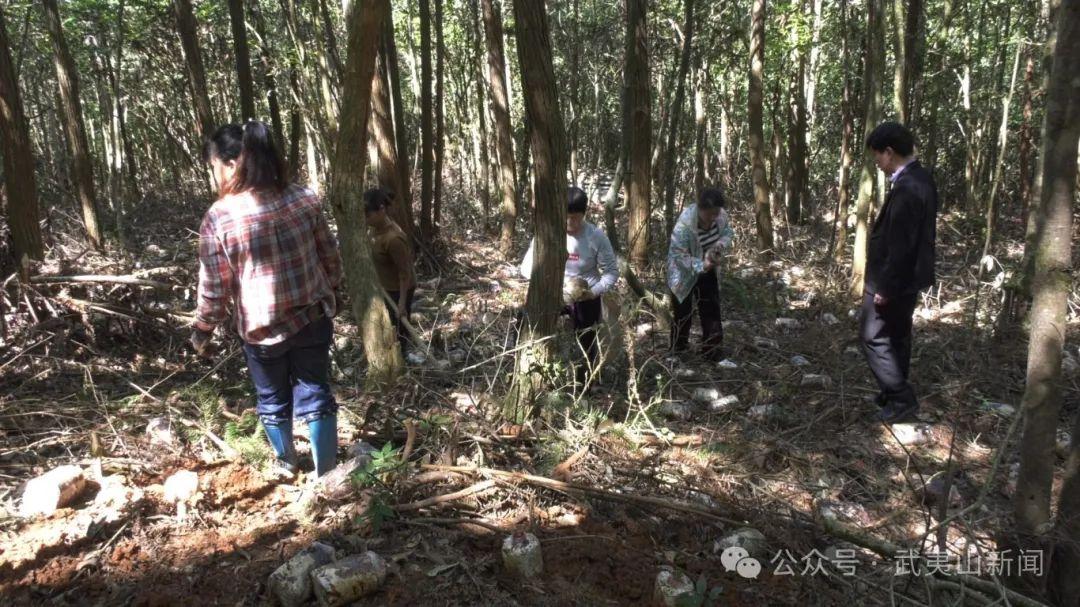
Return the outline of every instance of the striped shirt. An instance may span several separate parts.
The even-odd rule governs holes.
[[[712,222],[708,228],[703,229],[699,227],[698,230],[698,235],[701,245],[703,251],[707,253],[721,238],[721,234],[718,226],[716,222]]]
[[[227,320],[230,304],[234,305],[236,329],[245,342],[255,345],[271,345],[283,341],[310,323],[309,307],[320,304],[325,315],[331,317],[336,313],[334,293],[342,281],[342,264],[336,243],[329,229],[320,200],[312,191],[297,185],[290,185],[280,193],[256,194],[250,191],[229,195],[215,202],[205,215],[200,230],[199,253],[200,268],[195,328],[209,332]]]

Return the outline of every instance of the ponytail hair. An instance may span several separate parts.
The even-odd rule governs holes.
[[[235,124],[222,125],[203,145],[203,160],[208,162],[214,158],[225,162],[236,161],[236,170],[230,182],[221,186],[222,195],[242,192],[250,190],[280,192],[287,186],[287,173],[283,162],[271,135],[269,127],[261,121],[249,120],[242,127]]]

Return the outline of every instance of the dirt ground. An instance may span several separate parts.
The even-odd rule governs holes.
[[[816,252],[795,248],[770,265],[754,261],[740,247],[728,262],[723,285],[726,354],[735,367],[719,367],[694,355],[670,361],[663,318],[623,297],[610,306],[605,336],[609,359],[594,388],[562,386],[542,417],[522,429],[495,422],[512,360],[504,355],[515,307],[524,300],[524,284],[482,241],[437,252],[425,262],[414,321],[431,350],[396,389],[376,393],[365,389],[354,325],[341,319],[333,355],[342,452],[359,441],[402,449],[407,421],[418,425],[410,461],[382,471],[345,501],[323,504],[310,521],[290,509],[307,485],[271,483],[264,479],[265,445],[250,422],[251,390],[236,344],[228,340],[215,360],[199,361],[184,346],[195,276],[194,246],[169,236],[194,219],[180,217],[133,227],[143,245],[136,252],[84,253],[75,242],[56,242],[41,274],[107,273],[142,276],[165,287],[93,284],[37,285],[20,288],[26,304],[6,315],[8,330],[0,352],[0,603],[18,605],[268,605],[267,576],[293,554],[317,540],[333,545],[339,556],[373,549],[390,563],[387,581],[361,605],[641,605],[651,601],[658,572],[670,566],[701,582],[701,600],[686,605],[887,605],[901,597],[925,605],[925,585],[896,575],[891,560],[829,534],[822,525],[823,512],[867,533],[919,551],[939,550],[954,562],[1003,546],[1000,530],[1009,527],[1018,435],[1015,414],[989,403],[1020,404],[1026,355],[1019,326],[995,328],[1001,293],[974,287],[964,245],[942,246],[941,286],[925,297],[918,312],[913,373],[930,431],[920,444],[905,444],[872,418],[874,388],[856,344],[852,301],[844,295],[845,276]],[[81,500],[43,520],[16,517],[22,484],[65,462],[82,465],[93,482]],[[768,542],[761,576],[750,580],[724,568],[716,541],[745,526],[759,530]],[[516,530],[529,530],[542,540],[545,573],[526,583],[508,576],[498,553],[504,537]],[[180,469],[198,473],[200,496],[183,520],[163,495],[164,480]],[[105,517],[94,490],[116,481],[133,493],[125,506]],[[934,475],[952,470],[954,493],[944,514],[924,488]],[[813,572],[812,556],[849,549],[859,570],[847,577],[832,564]],[[170,418],[177,438],[170,446],[153,445],[144,431],[149,419]],[[406,506],[466,488],[486,478],[495,485],[464,497],[415,508]],[[490,475],[487,470],[531,473],[573,485],[561,488]],[[697,388],[714,388],[738,401],[723,407],[692,403]],[[1068,378],[1064,421],[1078,410],[1078,379]],[[977,502],[978,507],[938,533],[935,523]],[[784,552],[796,560],[796,575],[777,574]],[[827,382],[805,386],[806,374],[825,375]],[[786,329],[776,318],[795,318],[800,326]],[[683,414],[670,411],[671,403],[688,403]],[[1074,314],[1068,344],[1077,344]],[[644,276],[659,291],[659,275]]]

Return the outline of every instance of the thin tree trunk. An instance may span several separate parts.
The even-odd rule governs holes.
[[[477,195],[481,204],[485,233],[490,228],[491,204],[489,185],[490,177],[490,159],[488,141],[487,108],[485,104],[484,87],[485,80],[484,43],[481,31],[481,18],[478,0],[469,0],[470,16],[474,55],[473,60],[477,71],[475,79],[476,109],[479,126],[479,182],[477,186]]]
[[[318,0],[318,8],[320,15],[320,20],[323,30],[323,36],[326,42],[327,47],[328,63],[331,69],[336,82],[340,82],[343,74],[343,68],[341,60],[337,38],[333,24],[333,19],[329,7],[326,0]]]
[[[763,129],[763,105],[764,89],[763,80],[765,49],[765,28],[766,0],[753,0],[751,13],[750,52],[750,63],[748,93],[748,105],[749,143],[756,215],[757,241],[759,255],[771,256],[773,247],[773,232],[769,198],[769,187],[765,164],[765,145]]]
[[[808,121],[804,86],[806,78],[806,55],[801,49],[796,51],[798,56],[796,60],[797,69],[795,77],[791,80],[789,126],[788,138],[790,150],[790,178],[788,195],[787,218],[789,225],[801,223],[804,216],[805,201],[808,197],[808,163],[807,141]]]
[[[46,25],[52,41],[65,132],[72,165],[72,173],[89,242],[94,247],[100,249],[102,245],[102,237],[98,223],[98,211],[94,183],[93,166],[83,120],[77,71],[65,40],[56,0],[43,0]]]
[[[982,257],[986,258],[991,252],[997,214],[996,203],[997,191],[1000,185],[1007,150],[1009,113],[1019,70],[1020,60],[1023,50],[1023,43],[1018,41],[1013,67],[1009,90],[1002,103],[1002,117],[999,129],[998,156],[993,179],[986,208],[985,221],[985,236]],[[985,265],[980,262],[980,276]]]
[[[343,80],[342,108],[330,184],[329,202],[339,225],[339,235],[347,282],[356,321],[361,328],[361,340],[369,367],[367,379],[370,384],[384,385],[394,382],[403,370],[402,354],[376,279],[362,203],[366,162],[367,123],[370,115],[371,88],[381,28],[390,8],[388,0],[353,0],[347,17],[347,57]]]
[[[414,235],[411,212],[403,193],[402,174],[399,167],[400,157],[397,145],[392,110],[389,78],[387,45],[385,39],[386,31],[380,32],[383,38],[380,42],[377,66],[372,85],[372,120],[374,137],[378,153],[377,178],[379,186],[395,193],[396,201],[389,207],[389,212],[394,221],[411,237]]]
[[[227,0],[229,10],[234,52],[240,99],[241,119],[246,120],[257,118],[254,93],[254,89],[245,23],[244,0]]]
[[[907,113],[908,103],[908,93],[906,85],[904,56],[906,56],[905,19],[906,10],[905,5],[907,0],[892,0],[892,34],[894,50],[894,57],[893,106],[900,123],[906,124],[909,118]]]
[[[694,0],[684,0],[684,11],[683,44],[681,52],[674,96],[670,112],[669,127],[664,158],[664,188],[665,234],[670,234],[674,226],[675,217],[676,161],[676,150],[685,96],[685,84],[691,61],[695,19],[694,9],[695,5]]]
[[[865,141],[880,120],[882,100],[881,80],[884,70],[884,23],[883,0],[868,0],[866,48],[863,81],[864,129],[861,141]],[[864,153],[856,205],[856,235],[853,253],[852,276],[850,291],[853,296],[860,296],[864,289],[866,260],[870,213],[874,195],[875,174],[877,170],[871,155]]]
[[[1077,147],[1080,140],[1080,79],[1076,78],[1075,66],[1080,62],[1080,0],[1064,0],[1059,11],[1052,69],[1046,96],[1046,111],[1043,127],[1043,184],[1041,204],[1033,212],[1035,228],[1034,297],[1030,319],[1027,377],[1022,404],[1024,428],[1020,446],[1020,466],[1014,501],[1016,523],[1022,546],[1031,543],[1042,548],[1050,530],[1055,438],[1062,401],[1062,352],[1066,330],[1067,300],[1072,282],[1071,247],[1073,203],[1077,176]],[[1054,593],[1060,598],[1058,605],[1075,605],[1080,597],[1080,584],[1077,573],[1080,568],[1080,525],[1076,503],[1066,503],[1066,498],[1077,493],[1075,473],[1067,491],[1062,490],[1058,523],[1059,540],[1051,561]],[[1069,465],[1075,471],[1075,449]]]
[[[708,86],[709,68],[707,63],[702,60],[697,74],[694,98],[695,116],[695,146],[694,195],[699,195],[704,188],[707,181],[706,172],[707,123],[706,106],[706,98]],[[699,53],[699,57],[704,53]]]
[[[16,74],[11,55],[4,12],[0,6],[0,136],[3,147],[3,172],[6,200],[5,206],[7,222],[11,232],[12,256],[21,268],[23,259],[42,260],[44,255],[39,220],[34,159]]]
[[[286,141],[284,135],[284,126],[274,74],[276,69],[273,58],[272,48],[268,39],[262,12],[256,1],[251,7],[251,12],[258,37],[258,42],[260,54],[260,62],[263,72],[267,101],[270,112],[271,124],[276,143],[280,150],[286,149]]]
[[[437,235],[440,227],[444,188],[443,183],[443,172],[445,161],[445,50],[443,26],[443,10],[444,0],[435,0],[435,11],[434,20],[436,44],[435,87],[434,109],[435,115],[435,136],[433,150],[434,161],[433,176],[432,226],[432,236]]]
[[[413,199],[411,187],[412,175],[408,160],[410,147],[405,124],[405,108],[402,100],[401,79],[391,10],[389,11],[382,32],[382,38],[392,101],[392,109],[397,150],[401,189],[398,193],[398,200],[408,216],[409,233],[416,235],[416,226],[412,204]]]
[[[420,100],[421,124],[421,199],[420,232],[424,242],[430,242],[434,233],[432,204],[434,195],[433,185],[434,153],[432,118],[433,111],[432,92],[432,79],[431,0],[420,0],[421,56],[421,96]]]
[[[648,266],[649,226],[651,183],[651,147],[652,125],[650,104],[649,76],[647,0],[626,0],[627,24],[625,78],[629,103],[630,121],[629,163],[630,171],[627,188],[629,217],[627,242],[630,260],[633,266],[640,271]]]
[[[1027,57],[1024,80],[1022,119],[1018,137],[1019,191],[1021,214],[1024,224],[1027,225],[1033,184],[1032,167],[1033,138],[1032,129],[1032,124],[1034,112],[1033,96],[1035,63],[1033,54],[1028,53]]]
[[[565,131],[559,104],[545,4],[544,0],[513,0],[517,30],[517,45],[522,77],[525,108],[532,126],[530,140],[535,173],[534,194],[535,257],[526,302],[522,335],[518,343],[524,343],[517,357],[514,387],[507,402],[507,413],[516,419],[535,411],[538,397],[550,379],[543,376],[543,371],[555,357],[555,346],[550,337],[555,334],[561,302],[561,288],[566,257],[565,239],[566,187]]]
[[[503,30],[502,19],[494,0],[480,0],[487,46],[488,75],[497,157],[499,168],[496,174],[502,194],[502,221],[500,239],[500,251],[507,257],[512,255],[514,232],[519,204],[516,191],[516,178],[508,91],[505,73],[506,67],[503,40]]]
[[[924,21],[924,0],[908,0],[904,30],[903,81],[902,114],[905,124],[913,128],[918,129],[918,110],[920,105],[924,38],[922,30]]]
[[[836,229],[832,252],[833,260],[838,264],[844,260],[848,236],[848,215],[850,203],[850,169],[852,162],[851,145],[854,132],[854,122],[851,95],[851,79],[846,73],[842,76],[843,80],[841,107],[842,121],[840,163],[838,179],[838,197],[836,217]],[[849,0],[842,0],[841,6],[842,48],[841,53],[843,65],[849,65],[850,55],[848,40],[850,30],[848,18]]]
[[[198,26],[193,14],[191,0],[174,0],[174,10],[177,22],[177,30],[183,52],[200,132],[200,137],[204,139],[210,136],[216,127],[208,91],[203,63],[197,35]]]

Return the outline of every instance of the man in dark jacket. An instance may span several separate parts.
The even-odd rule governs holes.
[[[866,144],[877,165],[889,178],[892,185],[873,227],[868,246],[864,299],[861,312],[860,331],[864,354],[880,388],[877,403],[882,407],[877,419],[890,424],[914,419],[920,405],[908,380],[912,345],[912,318],[920,290],[931,287],[935,281],[935,254],[937,191],[932,175],[914,157],[914,136],[905,126],[894,122],[885,122],[876,127],[868,137]]]

